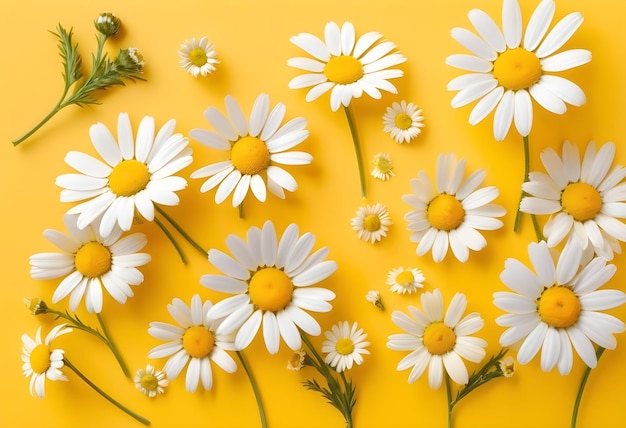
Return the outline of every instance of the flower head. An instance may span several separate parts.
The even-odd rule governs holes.
[[[383,205],[378,203],[374,205],[367,205],[359,208],[356,212],[356,216],[351,219],[351,226],[357,233],[358,238],[373,244],[385,237],[389,227],[392,223],[387,208]]]
[[[35,393],[39,398],[43,398],[45,395],[44,387],[46,378],[52,381],[62,380],[67,381],[66,377],[61,370],[64,365],[64,350],[60,349],[51,349],[51,343],[55,338],[72,331],[72,329],[63,324],[54,327],[42,342],[41,336],[41,327],[39,327],[34,340],[26,334],[22,334],[22,359],[23,363],[22,368],[25,377],[30,377],[30,392],[34,397]]]
[[[381,310],[384,310],[385,308],[381,298],[380,293],[378,290],[369,290],[365,296],[365,299],[372,304]]]
[[[407,103],[404,99],[400,103],[394,102],[391,107],[387,107],[386,112],[383,117],[384,128],[384,132],[389,133],[394,140],[399,143],[409,143],[421,133],[421,128],[424,126],[423,121],[422,110],[416,105],[412,103]]]
[[[303,367],[306,357],[306,351],[302,348],[296,351],[292,355],[292,357],[288,360],[287,367],[289,370],[298,371]]]
[[[428,368],[429,385],[433,389],[438,389],[442,383],[444,369],[453,381],[462,385],[468,384],[469,378],[467,370],[461,358],[476,363],[480,362],[485,355],[486,340],[470,336],[480,330],[485,323],[478,313],[472,312],[461,319],[467,305],[466,296],[461,293],[456,293],[444,315],[443,297],[438,288],[431,292],[426,292],[421,295],[422,310],[412,306],[407,307],[411,317],[399,311],[392,312],[392,321],[406,333],[390,335],[387,346],[391,350],[412,351],[401,360],[397,367],[399,371],[412,368],[408,381],[413,384]]]
[[[607,349],[614,349],[617,345],[613,334],[624,332],[624,323],[615,317],[598,311],[612,309],[626,302],[626,294],[618,290],[597,290],[609,281],[616,271],[616,267],[599,256],[589,261],[585,260],[580,243],[575,241],[564,249],[555,262],[546,242],[529,244],[528,252],[534,272],[514,258],[507,259],[500,279],[511,291],[494,293],[494,306],[508,313],[497,318],[495,323],[508,329],[500,336],[500,343],[505,347],[522,341],[516,358],[522,364],[526,364],[543,348],[541,355],[541,369],[548,372],[556,366],[561,374],[568,374],[572,367],[573,359],[572,346],[585,363],[593,369],[597,362],[593,342]]]
[[[34,315],[44,314],[47,313],[48,306],[41,298],[36,297],[32,298],[24,298],[23,300],[26,306],[30,312]]]
[[[212,302],[208,300],[203,303],[199,295],[195,294],[192,298],[190,307],[186,305],[181,299],[175,298],[168,306],[168,311],[178,325],[160,322],[151,322],[148,332],[152,336],[167,343],[156,346],[149,352],[148,357],[152,359],[169,357],[164,367],[168,379],[173,380],[178,376],[184,367],[188,365],[186,373],[186,390],[194,393],[200,380],[204,389],[209,391],[212,387],[213,379],[211,361],[228,373],[233,373],[237,368],[236,363],[226,351],[234,349],[231,337],[217,332],[222,321],[206,316],[213,306]]]
[[[352,98],[359,98],[364,92],[376,100],[382,97],[380,90],[397,93],[396,87],[387,80],[403,76],[402,70],[390,68],[407,61],[405,57],[398,52],[391,52],[396,48],[395,44],[389,41],[378,42],[383,36],[376,32],[368,32],[357,39],[353,23],[345,22],[341,28],[334,22],[328,22],[325,27],[325,41],[310,33],[301,33],[290,38],[291,42],[313,57],[296,57],[288,60],[287,65],[307,72],[292,79],[289,83],[289,88],[294,89],[312,87],[306,95],[306,102],[313,101],[331,89],[330,102],[332,111],[336,111],[341,104],[346,107],[350,104]]]
[[[136,268],[150,261],[150,254],[136,253],[146,245],[146,236],[140,232],[123,237],[121,229],[114,227],[112,232],[105,238],[98,233],[98,222],[81,230],[77,225],[77,215],[65,215],[64,220],[69,235],[50,229],[44,230],[44,236],[61,250],[61,253],[39,253],[30,257],[30,274],[33,279],[47,280],[64,277],[52,296],[52,302],[56,303],[70,294],[70,309],[74,313],[84,295],[86,307],[89,312],[101,313],[103,301],[102,286],[118,302],[123,304],[134,293],[129,285],[140,285],[143,281],[143,274]]]
[[[555,74],[588,63],[591,59],[591,52],[583,49],[572,49],[555,54],[571,37],[584,20],[579,12],[570,13],[547,32],[555,12],[554,0],[544,0],[538,5],[530,19],[523,38],[521,9],[517,0],[504,0],[502,17],[503,31],[499,29],[494,20],[481,10],[474,9],[469,12],[468,16],[478,35],[464,28],[454,28],[451,33],[453,38],[469,50],[472,54],[457,54],[447,57],[446,64],[470,72],[455,78],[448,83],[448,90],[459,91],[451,101],[453,108],[459,108],[479,99],[470,114],[469,123],[475,126],[495,109],[495,114],[493,126],[495,139],[499,141],[505,138],[513,121],[521,136],[527,136],[532,128],[533,112],[531,98],[545,109],[556,114],[564,114],[567,103],[578,107],[586,102],[585,94],[576,84]]]
[[[395,175],[393,171],[393,165],[391,157],[386,153],[379,153],[373,156],[373,164],[374,166],[370,174],[375,178],[385,181],[391,177]]]
[[[77,225],[79,229],[84,229],[102,215],[99,230],[100,236],[107,237],[117,224],[125,231],[130,230],[136,212],[149,221],[154,220],[154,203],[173,206],[178,204],[179,199],[175,192],[184,189],[187,185],[186,179],[172,175],[192,163],[191,149],[187,148],[188,140],[180,134],[174,134],[175,120],[170,120],[155,134],[155,121],[153,117],[147,116],[142,119],[134,142],[129,115],[121,112],[118,119],[118,142],[102,122],[90,127],[90,135],[92,143],[104,162],[84,153],[72,151],[66,155],[65,162],[80,174],[64,174],[57,177],[56,184],[64,189],[61,192],[61,202],[85,201],[71,208],[67,214],[79,214]]]
[[[371,344],[365,340],[367,336],[355,321],[351,327],[347,321],[343,321],[331,327],[331,331],[325,331],[326,340],[322,344],[322,352],[327,354],[324,361],[339,372],[351,369],[354,364],[360,365],[363,361],[363,355],[371,353],[365,348]]]
[[[117,34],[121,26],[121,21],[113,13],[107,12],[102,12],[94,22],[95,28],[106,37],[109,37]]]
[[[216,58],[216,52],[213,44],[208,41],[207,37],[202,37],[199,41],[195,37],[190,40],[186,40],[180,47],[178,54],[180,58],[179,65],[194,77],[205,76],[215,71],[215,64],[220,63]]]
[[[191,174],[192,179],[209,177],[202,185],[201,192],[206,192],[219,185],[215,197],[215,202],[220,204],[233,192],[232,206],[236,207],[241,205],[250,188],[256,198],[263,203],[266,199],[266,189],[262,174],[267,176],[267,189],[280,198],[285,198],[283,189],[293,192],[299,187],[292,175],[278,165],[306,165],[312,161],[312,156],[306,152],[288,150],[298,145],[308,137],[309,131],[305,129],[307,121],[303,118],[295,118],[281,126],[285,113],[285,106],[280,102],[269,112],[269,97],[265,94],[260,94],[255,101],[249,122],[244,116],[240,107],[232,96],[227,96],[225,101],[227,110],[232,118],[230,122],[217,108],[211,107],[205,111],[205,116],[218,132],[192,128],[190,135],[208,147],[229,152],[229,159],[200,168]]]
[[[500,371],[502,372],[503,376],[507,378],[511,378],[514,374],[515,370],[515,362],[512,356],[507,356],[498,361]]]
[[[521,211],[532,214],[550,214],[550,218],[546,223],[543,231],[549,247],[554,247],[564,240],[568,242],[574,239],[581,242],[583,249],[593,250],[598,255],[608,260],[613,259],[613,253],[621,253],[619,241],[626,241],[626,225],[618,219],[626,217],[624,209],[626,183],[622,182],[626,175],[626,168],[617,166],[610,170],[615,154],[615,146],[612,142],[603,144],[597,152],[594,141],[588,144],[581,164],[578,148],[568,141],[564,141],[561,158],[551,147],[541,152],[541,159],[547,174],[542,172],[531,172],[529,176],[530,180],[521,186],[529,196],[523,198],[520,207]]]
[[[399,294],[410,294],[416,292],[418,288],[423,288],[423,283],[426,279],[419,268],[404,268],[400,267],[398,268],[394,268],[389,271],[387,277],[386,284],[390,286],[390,290]]]
[[[477,230],[494,230],[502,227],[502,222],[496,218],[505,215],[504,207],[491,203],[500,193],[494,185],[478,189],[487,174],[481,168],[469,176],[466,180],[462,182],[466,163],[464,159],[457,161],[453,153],[446,155],[439,155],[437,163],[436,184],[434,188],[425,172],[420,170],[418,178],[410,180],[414,194],[403,195],[403,200],[416,209],[405,215],[411,235],[411,242],[418,242],[416,254],[422,256],[432,249],[433,259],[438,263],[446,256],[449,245],[457,259],[462,262],[466,262],[469,256],[469,249],[476,251],[483,249],[487,244],[485,239]]]
[[[336,262],[324,260],[329,251],[326,246],[309,255],[316,239],[310,232],[300,236],[297,224],[288,225],[279,241],[272,221],[266,221],[262,229],[253,226],[247,233],[248,243],[235,235],[230,235],[225,242],[235,258],[215,249],[209,250],[209,262],[223,274],[209,274],[202,276],[201,283],[208,288],[235,295],[218,302],[209,313],[209,317],[226,318],[217,330],[218,334],[236,333],[235,342],[236,349],[242,350],[250,344],[263,323],[263,334],[267,350],[272,354],[277,353],[281,336],[291,350],[299,350],[302,346],[299,329],[310,335],[319,335],[321,331],[319,324],[306,310],[317,312],[329,312],[332,307],[328,301],[335,298],[335,294],[328,289],[311,286],[333,275],[337,268]]]
[[[169,383],[165,373],[163,370],[157,370],[151,364],[147,364],[145,369],[139,369],[136,373],[134,380],[136,388],[144,394],[151,398],[155,397],[159,394],[163,394]]]
[[[121,49],[113,62],[113,66],[122,76],[130,79],[139,78],[134,74],[143,73],[143,68],[145,64],[143,56],[137,48],[131,47],[125,49]]]

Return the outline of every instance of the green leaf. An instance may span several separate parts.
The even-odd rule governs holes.
[[[63,63],[63,75],[66,88],[68,88],[83,76],[81,70],[82,60],[78,52],[78,43],[73,43],[72,39],[73,31],[70,27],[69,31],[65,30],[61,24],[58,24],[56,33],[52,32],[59,40],[58,46]]]

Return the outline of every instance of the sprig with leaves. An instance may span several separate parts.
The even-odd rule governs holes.
[[[73,29],[67,30],[59,23],[56,32],[52,32],[58,39],[58,46],[63,65],[64,89],[58,102],[42,120],[22,136],[12,142],[15,147],[26,140],[61,110],[70,105],[76,105],[80,107],[99,103],[93,92],[99,90],[104,90],[117,85],[125,86],[124,80],[146,80],[141,77],[144,63],[142,56],[136,48],[121,49],[116,57],[112,61],[107,53],[103,51],[106,40],[118,32],[122,22],[111,13],[101,13],[94,23],[97,30],[97,51],[92,56],[91,72],[86,78],[82,71],[82,59],[78,51],[78,43],[73,42]]]

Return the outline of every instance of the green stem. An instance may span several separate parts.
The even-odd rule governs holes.
[[[237,351],[236,353],[248,377],[255,396],[261,421],[262,428],[266,428],[267,424],[266,417],[259,390],[257,384],[251,371],[245,360],[241,351]]]
[[[243,202],[238,205],[238,210],[239,218],[242,219],[243,219]]]
[[[590,367],[586,367],[585,371],[582,378],[576,398],[573,410],[572,418],[571,423],[571,428],[576,428],[578,412],[585,386],[589,376],[592,369]],[[596,357],[598,361],[604,352],[606,348],[599,347],[596,353]]]
[[[114,405],[138,421],[147,426],[150,426],[150,421],[127,408],[109,395],[92,382],[81,372],[66,358],[63,359],[65,365],[73,371],[84,381],[92,388],[107,400]]]
[[[155,209],[175,228],[191,245],[205,257],[207,257],[208,252],[187,234],[183,228],[169,215],[159,206],[155,204]]]
[[[124,374],[127,378],[131,378],[131,374],[121,355],[119,351],[115,345],[110,335],[102,317],[101,313],[97,313],[97,318],[102,329],[103,333],[107,340],[107,344],[111,350],[118,362],[121,367]]]
[[[355,124],[352,115],[352,113],[349,106],[344,106],[344,109],[350,130],[352,136],[359,172],[362,199],[366,199],[365,174],[364,176],[363,162],[361,153],[359,140]]]
[[[156,217],[155,216],[154,221],[157,225],[164,233],[173,245],[180,257],[183,264],[187,264],[187,259],[182,249],[177,242],[171,233],[160,220]]]
[[[528,136],[524,136],[523,139],[524,161],[524,178],[523,183],[527,182],[529,177],[530,155],[529,141]],[[521,214],[520,208],[521,202],[524,196],[524,191],[522,190],[517,208],[516,216],[514,223],[514,232],[518,232],[521,219]]]
[[[452,428],[452,419],[453,409],[454,405],[452,399],[451,385],[449,376],[446,372],[445,377],[446,388],[448,407],[448,421],[447,426],[448,428]]]
[[[15,146],[19,145],[20,143],[24,141],[32,135],[38,130],[46,123],[64,107],[63,102],[69,88],[66,87],[60,100],[54,107],[43,119],[27,132],[23,135],[17,139],[12,141],[12,144]]]

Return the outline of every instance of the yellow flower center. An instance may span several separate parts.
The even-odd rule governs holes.
[[[349,338],[340,338],[336,343],[335,348],[337,352],[338,353],[342,355],[351,355],[354,350],[354,345],[353,341]]]
[[[190,327],[186,330],[182,338],[184,350],[191,356],[197,358],[203,358],[209,355],[213,350],[215,343],[215,337],[213,333],[205,327],[200,325]]]
[[[233,146],[231,150],[231,161],[234,167],[243,174],[252,175],[256,174],[268,167],[270,162],[270,154],[265,142],[256,137],[247,136],[238,140]]]
[[[457,200],[454,196],[446,194],[440,194],[433,199],[429,204],[427,210],[427,219],[431,225],[433,227],[440,230],[449,231],[457,228],[463,221],[465,215],[465,211],[460,201]]]
[[[282,271],[273,267],[261,269],[254,274],[250,281],[248,290],[251,301],[261,310],[275,312],[284,309],[292,299],[293,289],[293,284],[290,278]]]
[[[412,126],[413,122],[412,118],[408,115],[404,113],[400,113],[395,116],[395,117],[394,121],[397,128],[404,130],[408,129]]]
[[[413,273],[409,270],[406,270],[398,274],[396,278],[396,282],[400,285],[405,286],[405,287],[411,285],[415,280]]]
[[[423,342],[429,353],[436,355],[442,355],[452,350],[456,341],[456,333],[442,322],[433,322],[426,327],[423,337]]]
[[[132,159],[130,160],[124,160],[114,167],[109,177],[109,187],[113,193],[119,196],[131,196],[144,189],[150,180],[150,172],[145,164],[136,160]]]
[[[599,213],[602,206],[602,200],[598,191],[592,186],[586,183],[579,182],[568,184],[564,190],[561,197],[561,203],[565,211],[571,215],[578,221],[585,221],[593,218]]]
[[[358,81],[363,75],[363,67],[359,60],[351,56],[342,55],[333,57],[328,61],[324,68],[324,73],[329,81],[339,84],[349,84]]]
[[[99,277],[110,270],[112,263],[112,252],[101,243],[94,241],[82,245],[76,253],[74,261],[76,269],[85,277],[94,278]]]
[[[141,387],[148,391],[155,391],[158,387],[158,379],[155,375],[151,374],[145,374],[140,378],[140,383]]]
[[[371,214],[366,216],[363,222],[363,229],[369,232],[375,232],[379,230],[381,226],[381,222],[379,217],[375,214]]]
[[[391,160],[387,158],[380,156],[375,159],[375,166],[381,174],[388,174],[392,171],[393,167],[393,164]]]
[[[542,70],[539,58],[534,53],[522,48],[515,48],[504,51],[495,61],[493,68],[493,73],[500,85],[508,89],[515,90],[528,88],[538,81],[542,74]]]
[[[50,366],[50,351],[47,345],[39,344],[31,351],[30,358],[30,363],[31,367],[36,374],[41,374],[46,372]]]
[[[201,67],[207,63],[207,56],[206,52],[201,48],[199,47],[192,50],[189,55],[189,60],[194,66]]]
[[[539,299],[538,306],[538,312],[541,320],[552,327],[561,328],[566,328],[571,326],[576,323],[581,310],[580,302],[578,298],[570,288],[562,286],[554,286],[545,290]]]

